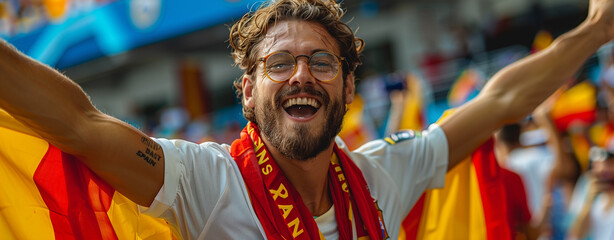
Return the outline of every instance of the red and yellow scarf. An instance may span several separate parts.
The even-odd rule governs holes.
[[[288,180],[268,151],[261,138],[258,127],[250,122],[241,133],[241,138],[233,142],[231,148],[231,155],[237,163],[247,187],[252,205],[264,229],[268,239],[324,239],[312,215],[304,204],[300,195]],[[352,226],[357,226],[356,231],[359,238],[366,237],[374,240],[388,238],[383,220],[369,191],[365,180],[360,170],[347,155],[335,145],[329,169],[328,180],[329,188],[333,201],[340,239],[352,239]]]

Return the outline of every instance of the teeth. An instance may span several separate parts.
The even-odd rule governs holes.
[[[317,108],[321,105],[315,99],[303,97],[301,98],[294,98],[287,100],[283,106],[285,108],[290,107],[296,105],[307,105],[311,106],[315,108]]]

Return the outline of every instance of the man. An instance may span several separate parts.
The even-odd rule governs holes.
[[[351,103],[354,92],[354,70],[359,64],[358,54],[364,45],[340,19],[344,11],[333,1],[301,0],[270,1],[253,13],[248,14],[232,27],[230,36],[235,60],[246,72],[236,85],[244,107],[244,115],[251,122],[232,146],[209,143],[199,145],[179,140],[152,139],[126,124],[97,110],[77,85],[56,71],[24,56],[5,43],[0,46],[0,106],[55,146],[75,156],[118,191],[142,206],[148,206],[147,214],[165,218],[185,238],[230,239],[351,238],[368,237],[372,239],[397,238],[400,222],[425,188],[441,187],[446,170],[453,167],[503,124],[520,120],[575,72],[590,55],[614,36],[614,0],[592,0],[587,20],[574,30],[560,37],[550,48],[508,67],[495,76],[475,100],[461,107],[445,121],[420,134],[409,132],[394,135],[390,139],[371,142],[354,152],[348,152],[340,139],[336,138],[344,112],[344,105]]]
[[[502,181],[505,186],[505,191],[507,207],[507,216],[512,235],[511,239],[516,239],[521,235],[528,239],[538,239],[545,224],[549,214],[546,201],[540,206],[535,208],[535,211],[543,211],[536,214],[531,212],[529,206],[529,198],[527,192],[528,186],[533,185],[543,185],[543,182],[537,181],[526,184],[520,174],[515,172],[513,168],[510,168],[510,161],[514,161],[529,160],[546,162],[546,158],[542,156],[540,160],[530,156],[528,159],[513,158],[514,156],[526,154],[521,151],[526,151],[520,143],[520,137],[524,123],[516,123],[503,126],[499,131],[495,133],[495,152],[498,163],[503,167],[500,170]],[[530,168],[534,171],[540,170],[539,166]],[[531,180],[540,176],[528,176]],[[531,175],[531,173],[527,173],[525,168],[525,175]],[[541,175],[532,171],[533,175]],[[542,196],[533,196],[537,198]],[[538,186],[542,189],[544,187]],[[542,194],[542,192],[537,193]]]
[[[612,144],[608,144],[607,148],[595,147],[591,148],[590,155],[592,169],[591,169],[588,182],[588,189],[580,211],[578,215],[570,229],[569,235],[570,239],[583,239],[588,236],[597,240],[614,239],[614,228],[612,228],[614,221],[614,155],[612,155]]]

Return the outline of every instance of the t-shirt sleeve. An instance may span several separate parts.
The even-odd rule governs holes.
[[[163,218],[173,226],[178,227],[184,236],[197,234],[207,222],[218,201],[226,189],[230,178],[236,178],[241,176],[234,176],[232,159],[224,147],[216,143],[209,143],[197,144],[181,140],[153,139],[162,146],[164,152],[165,164],[164,183],[151,205],[147,207],[141,207],[141,211],[151,216]]]
[[[372,189],[372,191],[382,194],[399,194],[399,198],[403,201],[404,212],[408,212],[414,204],[426,189],[437,188],[443,187],[447,171],[448,159],[448,148],[446,136],[442,129],[437,125],[433,124],[426,130],[421,132],[409,131],[398,132],[386,138],[370,142],[355,151],[356,158],[361,160],[362,156],[372,164],[361,167],[362,171],[373,171],[377,172],[379,168],[385,173],[373,174],[366,173],[365,175],[383,175],[374,178],[390,178],[392,185],[388,186],[378,186],[386,189],[382,193],[380,189]],[[366,181],[385,183],[377,179],[371,179]]]

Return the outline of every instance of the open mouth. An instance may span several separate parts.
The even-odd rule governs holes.
[[[314,115],[318,111],[321,106],[320,102],[315,99],[306,97],[298,97],[296,98],[291,98],[285,101],[282,106],[287,113],[291,116],[295,118],[305,119],[310,117]]]

